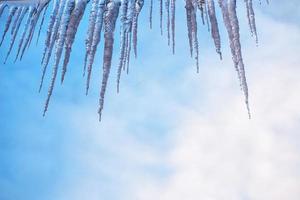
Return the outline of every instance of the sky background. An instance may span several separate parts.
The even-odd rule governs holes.
[[[287,1],[271,0],[269,5],[255,3],[256,17],[259,39],[258,47],[250,35],[243,2],[239,1],[238,12],[240,19],[242,47],[249,87],[252,119],[249,120],[231,58],[226,32],[221,23],[223,61],[219,60],[206,27],[200,26],[199,36],[200,52],[200,73],[197,75],[194,61],[189,56],[183,1],[178,2],[176,24],[176,56],[172,55],[165,36],[160,36],[158,13],[158,4],[155,5],[154,28],[149,30],[147,3],[141,14],[139,28],[138,58],[131,62],[129,75],[122,75],[120,94],[116,93],[116,69],[118,53],[118,40],[116,43],[112,69],[106,96],[102,122],[99,124],[97,111],[101,77],[102,49],[97,52],[97,58],[93,69],[92,82],[89,95],[85,96],[85,80],[82,76],[84,51],[84,42],[87,24],[87,14],[81,25],[74,47],[65,82],[62,86],[57,82],[46,117],[41,117],[51,73],[50,69],[42,92],[38,93],[41,69],[40,64],[43,40],[36,46],[32,45],[22,61],[14,64],[11,58],[6,65],[0,64],[0,200],[81,200],[85,199],[94,200],[194,200],[198,199],[209,200],[300,200],[300,81],[299,77],[300,71],[300,2],[296,0]],[[9,41],[0,48],[0,60],[4,60]],[[0,30],[3,30],[4,18],[0,19]]]

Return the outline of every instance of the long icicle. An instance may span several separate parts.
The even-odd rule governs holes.
[[[104,98],[108,80],[111,66],[112,57],[113,51],[114,37],[114,33],[116,21],[117,20],[119,11],[120,3],[119,1],[110,0],[107,4],[107,11],[105,12],[104,21],[105,27],[104,25],[105,30],[104,35],[105,41],[104,45],[103,66],[103,75],[101,89],[100,93],[99,108],[98,112],[99,114],[99,120],[101,121],[102,112],[104,104]]]
[[[238,66],[240,71],[242,87],[245,98],[245,101],[249,117],[250,119],[251,117],[249,103],[248,93],[248,89],[246,77],[243,60],[241,49],[240,39],[239,30],[239,24],[236,12],[236,0],[227,0],[229,1],[228,5],[229,15],[229,19],[232,27],[234,40],[235,51],[236,53]]]
[[[52,52],[55,42],[56,41],[58,37],[59,29],[65,5],[66,1],[65,0],[61,0],[59,3],[59,8],[56,16],[55,17],[53,28],[51,32],[51,37],[49,41],[49,47],[47,48],[45,60],[42,67],[42,76],[40,84],[39,91],[41,91],[43,85],[44,77],[46,73],[47,68]]]
[[[71,14],[73,9],[74,9],[75,4],[75,0],[67,0],[66,4],[64,8],[60,25],[59,30],[60,35],[55,45],[56,47],[55,52],[53,69],[51,82],[50,84],[43,114],[44,117],[49,105],[50,99],[52,95],[54,87],[58,69],[58,65],[59,65],[63,49],[66,33],[70,19]]]

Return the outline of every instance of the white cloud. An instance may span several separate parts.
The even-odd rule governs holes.
[[[237,88],[232,87],[234,74],[228,74],[228,69],[212,67],[204,71],[201,76],[207,76],[203,82],[196,81],[192,75],[187,75],[184,85],[192,85],[196,88],[201,88],[200,84],[205,84],[205,95],[197,96],[198,92],[193,94],[193,107],[186,108],[181,117],[181,121],[175,132],[173,149],[170,153],[167,161],[169,166],[173,167],[174,173],[164,182],[151,180],[147,186],[143,185],[137,189],[136,199],[181,200],[221,200],[225,199],[238,200],[246,199],[257,200],[263,200],[267,199],[278,200],[286,199],[295,200],[300,199],[300,173],[299,169],[300,163],[299,133],[300,127],[300,59],[299,54],[300,30],[290,25],[280,24],[261,15],[259,17],[260,22],[262,43],[260,48],[244,47],[248,71],[253,119],[247,120],[246,112],[241,102],[241,94],[236,93]],[[206,97],[207,109],[200,108],[205,104],[200,103]],[[229,77],[228,81],[223,82],[224,76]],[[208,88],[211,94],[207,96]],[[243,45],[251,45],[247,43]]]

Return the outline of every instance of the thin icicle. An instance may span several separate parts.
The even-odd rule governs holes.
[[[160,16],[160,24],[161,36],[163,33],[163,0],[158,0],[160,1],[160,5],[159,9],[161,10],[159,10]]]
[[[192,40],[193,46],[195,53],[196,66],[197,68],[197,73],[199,73],[199,49],[198,44],[197,27],[197,20],[196,11],[197,11],[195,7],[194,6],[193,4],[191,8],[191,28]],[[192,4],[192,0],[191,3]]]
[[[186,19],[187,17],[186,21],[188,34],[189,45],[191,58],[193,55],[193,44],[192,31],[191,26],[192,28],[191,19],[191,14],[192,16],[191,12],[192,6],[191,0],[186,0],[186,7],[185,5],[186,11]]]
[[[104,45],[103,66],[103,75],[101,88],[99,104],[99,111],[98,109],[99,116],[99,120],[101,120],[101,117],[104,104],[104,98],[108,80],[111,66],[112,54],[113,54],[114,34],[115,26],[119,11],[120,3],[119,1],[110,0],[107,4],[107,11],[105,12],[104,21],[105,26],[104,27],[105,32],[104,33],[105,42]]]
[[[168,45],[170,45],[170,0],[165,0],[165,4],[167,15],[167,33]]]
[[[44,10],[41,22],[39,27],[38,34],[36,42],[36,44],[38,44],[40,36],[41,31],[44,23],[45,17],[49,4],[47,4],[46,8]]]
[[[248,23],[250,28],[251,34],[254,35],[256,42],[257,44],[258,40],[257,32],[256,28],[255,15],[253,7],[253,3],[252,0],[245,0],[245,1],[247,12]]]
[[[220,55],[220,59],[222,59],[221,46],[221,41],[219,31],[218,24],[215,11],[215,7],[214,0],[207,0],[207,8],[210,22],[211,26],[211,35],[214,41],[215,46],[216,50],[216,52]]]
[[[1,40],[0,45],[1,46],[4,40],[6,34],[9,28],[12,21],[13,17],[15,14],[17,10],[17,7],[12,7],[11,9],[10,7],[9,15],[7,19],[3,33]]]
[[[153,0],[150,0],[150,10],[149,19],[150,29],[152,29],[152,22],[153,8]]]
[[[172,36],[172,53],[175,54],[175,14],[176,4],[176,0],[171,0],[171,30],[172,34],[171,32]]]

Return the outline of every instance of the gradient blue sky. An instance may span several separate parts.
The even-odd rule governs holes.
[[[97,59],[93,70],[91,91],[87,97],[84,93],[85,80],[82,76],[84,45],[87,23],[87,15],[81,25],[73,51],[65,83],[61,86],[57,83],[46,118],[41,117],[49,80],[49,75],[42,94],[37,92],[40,79],[40,60],[43,40],[36,46],[32,45],[22,61],[14,64],[11,60],[0,68],[0,114],[0,200],[100,200],[146,200],[150,199],[167,200],[221,200],[225,199],[238,200],[296,200],[300,199],[300,135],[300,78],[300,23],[300,4],[298,0],[286,1],[272,0],[270,6],[256,4],[257,22],[259,34],[259,47],[250,36],[244,9],[241,3],[238,10],[241,24],[241,35],[250,93],[250,103],[254,119],[248,121],[247,114],[229,52],[224,25],[221,26],[224,61],[219,61],[206,27],[201,27],[199,32],[200,46],[200,74],[196,73],[194,62],[189,56],[183,1],[178,2],[176,36],[176,56],[172,55],[166,39],[159,34],[158,10],[155,6],[154,30],[149,30],[147,5],[140,16],[138,58],[130,63],[130,75],[123,75],[120,94],[116,94],[116,64],[118,52],[118,43],[116,43],[113,66],[103,115],[103,122],[99,123],[97,114],[99,90],[101,77],[102,50],[98,51]],[[0,50],[0,60],[4,60],[8,42]],[[0,27],[2,30],[4,18],[0,18]]]

